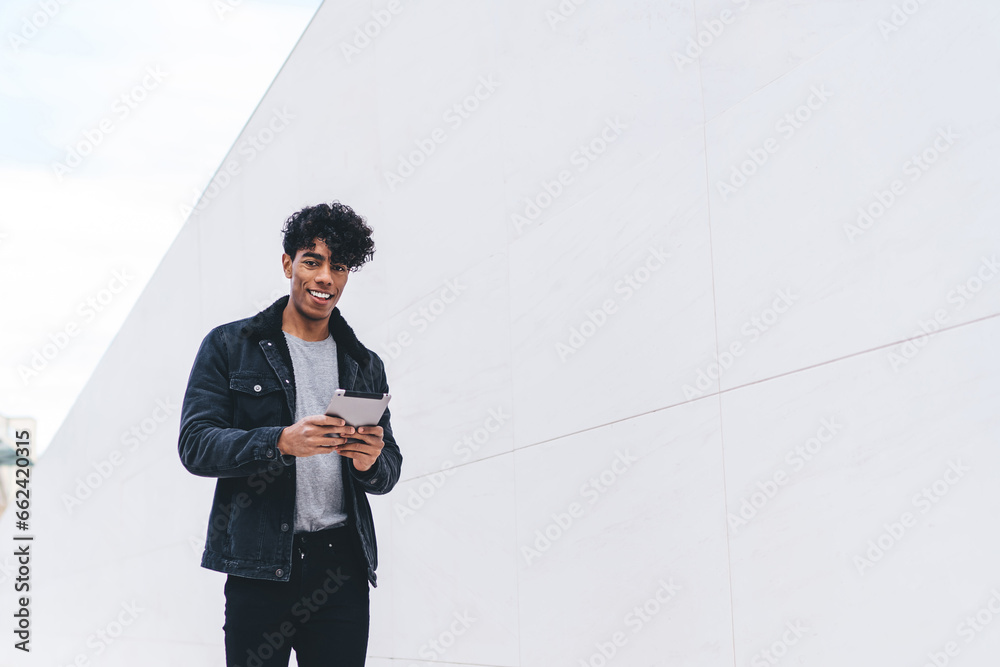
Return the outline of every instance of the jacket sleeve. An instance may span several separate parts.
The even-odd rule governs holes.
[[[371,468],[366,471],[359,471],[354,468],[352,463],[350,470],[357,483],[365,492],[376,495],[385,494],[392,490],[400,477],[402,457],[393,435],[390,420],[390,410],[387,406],[378,424],[383,430],[383,449]],[[380,378],[378,391],[382,393],[388,393],[389,389],[385,372],[380,360],[378,360]],[[378,359],[373,354],[373,361]]]
[[[246,430],[231,427],[234,409],[229,383],[228,355],[225,333],[221,327],[216,327],[203,340],[192,366],[182,406],[178,444],[180,459],[185,468],[195,475],[207,477],[240,477],[264,472],[278,460],[287,466],[295,457],[285,457],[277,450],[277,442],[284,426],[268,426]]]

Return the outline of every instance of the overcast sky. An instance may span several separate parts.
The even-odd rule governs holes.
[[[46,447],[184,222],[185,206],[191,206],[210,179],[319,6],[321,0],[87,0],[4,0],[0,7],[0,292],[3,314],[0,377],[0,415],[35,417],[37,452]]]

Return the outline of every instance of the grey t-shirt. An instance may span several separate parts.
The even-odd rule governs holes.
[[[344,509],[344,498],[341,474],[342,456],[331,449],[331,453],[295,458],[296,483],[295,532],[314,532],[345,523],[348,518]],[[331,335],[321,341],[306,341],[283,331],[291,355],[296,391],[295,422],[310,415],[322,415],[339,384],[336,343]]]

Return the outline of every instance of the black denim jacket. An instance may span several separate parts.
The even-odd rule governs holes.
[[[252,578],[287,581],[290,575],[295,503],[295,457],[281,454],[276,445],[282,429],[294,423],[295,385],[291,359],[281,327],[282,313],[289,300],[287,294],[253,317],[217,326],[205,337],[194,361],[183,402],[178,444],[179,457],[187,470],[195,475],[218,478],[201,565],[209,569]],[[379,423],[383,430],[384,448],[371,469],[360,473],[345,457],[342,467],[345,507],[350,525],[356,530],[367,564],[369,581],[376,587],[377,545],[367,493],[385,494],[393,488],[400,476],[402,458],[390,425],[390,412],[387,407]],[[376,393],[388,392],[387,378],[380,357],[362,345],[335,306],[328,325],[337,345],[339,384],[340,388]]]

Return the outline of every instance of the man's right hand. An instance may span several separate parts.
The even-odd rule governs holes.
[[[354,427],[347,426],[345,421],[341,418],[324,415],[314,415],[305,417],[291,426],[283,428],[276,447],[282,454],[302,457],[335,452],[333,446],[348,442],[349,438],[343,436],[355,433]]]

